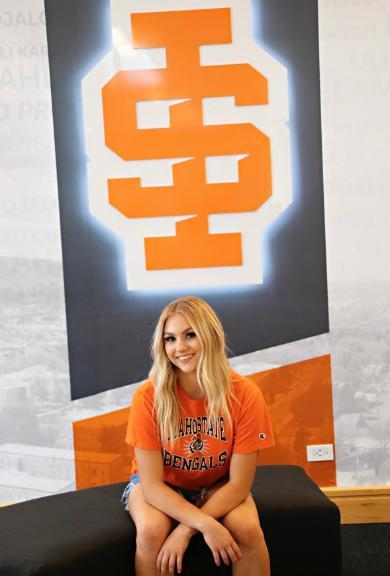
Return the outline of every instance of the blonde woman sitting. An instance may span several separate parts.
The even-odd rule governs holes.
[[[204,300],[194,297],[176,299],[163,310],[155,329],[152,346],[153,363],[148,380],[136,390],[132,403],[126,441],[134,447],[136,460],[123,499],[136,526],[137,534],[135,564],[137,576],[181,573],[184,555],[192,536],[199,531],[212,552],[216,564],[232,564],[233,576],[270,576],[269,558],[256,507],[250,492],[254,476],[258,451],[274,444],[268,413],[261,392],[255,384],[230,369],[227,360],[224,332],[221,323],[212,309]]]

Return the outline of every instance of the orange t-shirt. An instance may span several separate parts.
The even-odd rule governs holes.
[[[234,394],[238,401],[229,402],[233,425],[232,431],[221,416],[212,422],[208,417],[204,397],[196,400],[190,398],[178,382],[177,389],[181,409],[177,440],[173,443],[161,442],[155,417],[153,413],[154,387],[152,381],[148,380],[137,389],[132,401],[126,437],[126,442],[134,447],[151,450],[161,450],[164,469],[164,481],[182,489],[197,490],[209,485],[228,475],[232,453],[240,454],[251,453],[274,445],[274,438],[266,406],[260,389],[248,379],[233,371],[231,375]],[[137,464],[134,458],[132,472],[137,474]]]

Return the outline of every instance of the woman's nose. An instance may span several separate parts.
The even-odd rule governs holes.
[[[185,350],[187,346],[187,343],[185,339],[178,338],[177,341],[177,350]]]

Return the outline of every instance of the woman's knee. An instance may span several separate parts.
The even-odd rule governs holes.
[[[137,548],[140,550],[144,550],[151,554],[157,554],[168,535],[171,529],[172,523],[168,517],[161,517],[161,519],[157,521],[155,520],[149,523],[142,523],[142,525],[137,526]]]
[[[160,511],[148,504],[145,500],[142,491],[141,487],[138,483],[130,493],[128,502],[129,506],[129,512],[136,526],[136,536],[137,548],[139,551],[143,550],[151,554],[158,552],[163,542],[164,542],[172,527],[172,519]]]
[[[233,525],[229,525],[229,530],[238,543],[243,544],[247,546],[253,545],[257,545],[261,544],[264,539],[264,536],[262,531],[260,525],[252,521],[245,522],[247,523],[238,522]]]
[[[235,509],[226,515],[223,520],[223,523],[237,542],[246,546],[257,545],[261,544],[264,540],[264,535],[260,525],[256,509],[252,510],[250,506],[248,507],[244,505],[241,510]]]

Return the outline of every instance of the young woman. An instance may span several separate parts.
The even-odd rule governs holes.
[[[269,559],[255,504],[250,492],[255,471],[258,450],[274,444],[271,427],[262,394],[255,384],[231,370],[228,365],[223,328],[215,313],[205,301],[195,297],[185,297],[173,301],[164,309],[156,326],[152,344],[153,363],[149,379],[137,389],[132,402],[126,441],[134,447],[135,457],[131,479],[123,497],[137,530],[135,566],[137,576],[181,573],[183,557],[193,534],[200,530],[217,563],[232,564],[233,576],[270,576]]]

